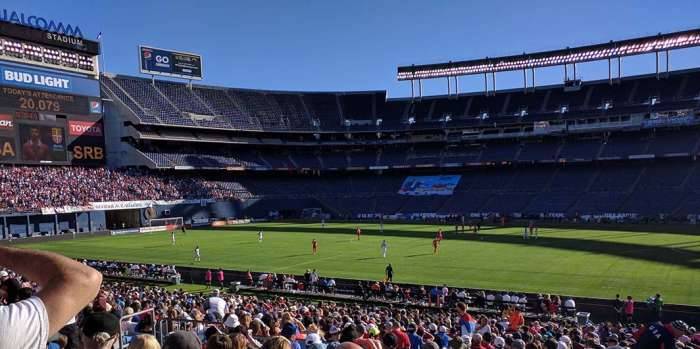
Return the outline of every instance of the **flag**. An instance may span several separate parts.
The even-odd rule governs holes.
[[[99,32],[96,39],[99,41],[100,40],[102,36],[102,32]]]

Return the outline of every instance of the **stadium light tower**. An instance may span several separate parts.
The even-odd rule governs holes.
[[[400,81],[411,80],[412,98],[415,97],[414,88],[414,81],[418,81],[419,89],[419,97],[422,97],[422,79],[448,78],[448,95],[452,93],[449,78],[461,76],[484,74],[484,88],[486,95],[490,94],[487,75],[491,75],[491,89],[495,94],[496,88],[496,73],[508,71],[523,71],[525,89],[527,89],[527,69],[531,70],[533,89],[535,85],[535,69],[554,66],[564,66],[565,80],[568,80],[568,70],[571,66],[576,80],[577,76],[577,66],[581,63],[608,60],[609,80],[612,84],[612,60],[617,59],[617,80],[621,81],[623,57],[655,53],[656,57],[656,67],[657,79],[660,75],[660,63],[659,54],[663,52],[666,56],[666,73],[670,72],[670,51],[700,46],[700,28],[688,30],[629,39],[604,43],[556,50],[497,57],[490,57],[464,61],[404,66],[397,67],[397,79]]]

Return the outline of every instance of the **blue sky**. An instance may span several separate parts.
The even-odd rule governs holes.
[[[19,11],[79,25],[86,37],[93,38],[102,31],[106,67],[109,72],[138,75],[137,45],[142,44],[203,54],[205,84],[239,87],[284,90],[388,90],[390,97],[410,95],[410,83],[396,81],[396,67],[400,65],[430,63],[546,50],[700,27],[700,0],[665,1],[629,0],[543,1],[466,1],[397,1],[362,0],[348,1],[317,0],[279,1],[184,1],[82,0],[64,1],[4,0],[0,8]],[[692,49],[672,53],[671,66],[676,69],[700,66],[700,50]],[[653,72],[654,56],[625,59],[623,75]],[[581,78],[589,80],[603,77],[607,72],[607,64],[594,63],[580,66]],[[560,83],[564,76],[560,67],[537,71],[538,84]],[[500,74],[497,79],[499,88],[518,87],[522,85],[522,72]],[[446,92],[446,82],[442,79],[425,83],[424,94],[442,94]],[[478,90],[484,87],[480,76],[461,79],[460,90]]]

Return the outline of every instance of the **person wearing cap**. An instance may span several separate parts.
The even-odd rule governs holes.
[[[87,304],[96,296],[102,281],[102,275],[94,269],[81,263],[53,253],[5,247],[0,247],[0,265],[11,269],[38,284],[41,289],[36,295],[6,306],[0,306],[0,348],[38,348],[46,345],[50,336],[57,332]]]
[[[410,343],[410,349],[421,349],[423,342],[423,340],[421,336],[417,334],[417,326],[415,323],[411,323],[407,326],[407,330]]]
[[[448,335],[447,334],[447,329],[446,327],[441,325],[438,328],[437,334],[435,336],[435,341],[438,345],[440,349],[445,349],[448,347],[450,339]]]
[[[323,343],[320,336],[316,333],[311,333],[307,334],[304,342],[306,346],[306,349],[325,349],[326,347]]]
[[[666,324],[659,322],[654,323],[636,333],[635,335],[638,339],[637,343],[631,349],[664,349],[675,348],[676,337],[677,339],[686,333],[688,329],[687,324],[683,321],[677,320]]]
[[[103,312],[96,312],[90,314],[83,319],[81,329],[81,338],[82,348],[87,349],[109,349],[117,342],[120,329],[119,319],[114,314]]]
[[[339,338],[340,330],[337,326],[331,325],[327,332],[326,331],[325,337],[327,344],[327,349],[335,349],[340,345]]]
[[[165,339],[162,345],[162,349],[201,349],[202,345],[199,339],[193,332],[187,331],[176,331],[169,334]]]
[[[282,327],[281,332],[281,336],[287,339],[291,342],[291,349],[302,349],[300,343],[296,340],[297,338],[298,327],[292,322],[286,322]]]

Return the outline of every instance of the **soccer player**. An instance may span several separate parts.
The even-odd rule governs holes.
[[[361,230],[359,226],[357,226],[356,229],[357,240],[359,241],[361,236],[362,231]]]
[[[263,229],[259,230],[258,235],[258,241],[260,244],[263,240],[263,230],[261,230]]]
[[[391,264],[388,264],[386,268],[385,269],[386,277],[386,281],[391,282],[393,282],[393,268]]]
[[[313,239],[312,242],[312,254],[315,255],[317,254],[318,244],[317,240],[315,239]]]
[[[383,258],[387,259],[388,245],[388,244],[386,240],[383,240],[380,246],[382,253]]]
[[[529,238],[528,233],[528,227],[525,227],[523,231],[523,239],[526,240]]]
[[[197,244],[194,250],[193,261],[200,262],[201,260],[200,248]]]
[[[440,240],[437,239],[437,238],[432,241],[433,249],[433,253],[434,255],[438,255],[439,254],[439,250]]]
[[[176,239],[174,231],[172,232],[171,233],[171,245],[175,245],[176,243]]]
[[[321,227],[324,228],[325,228],[325,218],[322,218],[321,223]]]
[[[438,241],[442,241],[443,239],[443,232],[441,228],[437,231],[436,238]]]

